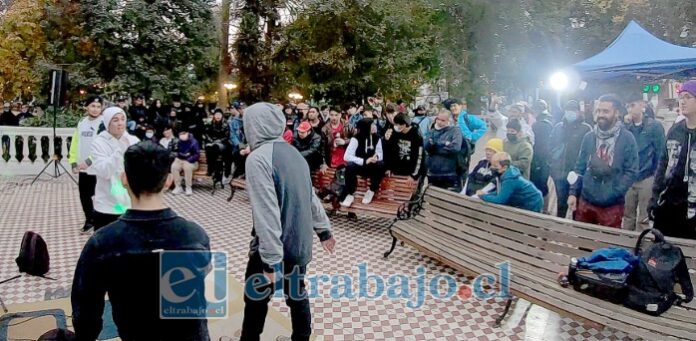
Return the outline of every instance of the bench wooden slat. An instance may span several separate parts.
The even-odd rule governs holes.
[[[527,295],[538,300],[540,296],[545,296],[544,301],[548,302],[553,299],[557,301],[559,306],[568,309],[572,302],[584,309],[601,312],[611,317],[616,315],[610,309],[618,307],[624,310],[622,320],[635,326],[644,326],[646,322],[631,317],[643,318],[647,315],[600,300],[589,297],[592,302],[587,304],[588,297],[571,289],[561,288],[555,281],[545,280],[537,273],[530,275],[524,272],[515,271],[515,267],[511,264],[512,269],[511,280],[512,287],[510,289],[515,292],[523,292]],[[449,254],[449,257],[458,258],[450,252],[452,246],[445,248],[438,245],[442,240],[432,238],[432,234],[421,231],[416,227],[411,226],[408,234],[420,237],[419,243],[423,243],[430,238],[430,249],[439,250],[438,255]],[[501,261],[489,259],[483,262],[477,259],[486,259],[482,252],[470,253],[464,264],[476,263],[480,264],[473,272],[479,274],[487,272],[494,274],[497,269],[492,265]],[[688,323],[661,318],[659,322],[663,325],[676,328],[688,328],[696,334],[696,325]],[[564,299],[559,299],[547,295],[547,291],[561,291],[560,295]],[[676,333],[677,336],[683,337],[689,334]],[[595,315],[594,322],[603,315]],[[611,324],[604,317],[605,325]],[[573,314],[579,311],[567,310]],[[459,262],[465,261],[459,257]],[[653,324],[656,328],[661,325]],[[398,231],[394,233],[401,235]],[[579,316],[583,316],[582,312]]]
[[[491,205],[475,199],[460,197],[454,199],[452,195],[441,189],[431,187],[428,192],[429,196],[469,209],[505,219],[525,222],[524,226],[533,229],[547,229],[553,231],[561,232],[592,241],[598,241],[608,244],[633,249],[640,232],[630,231],[583,223],[533,212],[520,210],[500,205]],[[696,258],[696,248],[693,241],[668,237],[669,241],[682,248],[685,257]]]
[[[511,224],[507,221],[500,219],[490,218],[478,212],[473,212],[467,218],[452,210],[458,209],[454,206],[449,204],[437,203],[437,207],[433,205],[428,206],[428,210],[432,211],[447,217],[452,220],[466,223],[474,227],[487,231],[495,232],[500,237],[513,239],[519,242],[523,240],[530,244],[550,251],[554,250],[569,256],[582,256],[588,253],[577,248],[579,247],[569,244],[574,241],[568,238],[562,241],[556,241],[552,240],[553,235],[547,231],[543,233],[535,232],[529,235],[525,230],[515,228],[517,224]],[[596,246],[602,246],[598,242]],[[569,263],[568,259],[565,264]]]
[[[415,217],[414,220],[427,224],[433,233],[441,232],[447,235],[439,235],[444,238],[458,240],[465,238],[477,238],[479,245],[485,246],[488,250],[500,253],[521,262],[546,269],[554,273],[566,270],[570,259],[568,256],[554,255],[539,249],[534,248],[502,238],[498,238],[494,235],[472,227],[467,224],[459,224],[456,228],[451,224],[452,222],[441,216],[429,216],[422,217]],[[550,258],[557,260],[554,262],[548,262],[544,260]],[[515,249],[515,253],[510,251]]]

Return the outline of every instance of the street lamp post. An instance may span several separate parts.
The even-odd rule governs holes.
[[[224,86],[226,90],[227,96],[227,101],[229,102],[230,100],[230,91],[236,89],[237,87],[237,85],[233,83],[225,83]],[[229,106],[229,104],[230,103],[226,103],[227,106]]]
[[[300,94],[296,92],[291,92],[293,93],[289,93],[288,96],[293,102],[294,103],[298,102],[296,101],[301,101],[303,98],[304,97]]]

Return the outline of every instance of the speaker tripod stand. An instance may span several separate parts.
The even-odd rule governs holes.
[[[40,173],[34,179],[31,184],[32,185],[36,182],[43,173],[47,171],[49,167],[53,164],[53,174],[47,172],[46,174],[50,176],[54,179],[60,178],[59,177],[64,174],[67,174],[70,178],[76,185],[78,184],[75,179],[61,162],[61,158],[56,153],[54,145],[53,151],[53,155],[50,161],[46,165]],[[52,136],[55,146],[56,138],[56,124],[57,116],[56,107],[54,104],[53,109],[53,136]],[[63,169],[64,173],[61,173],[60,169]]]

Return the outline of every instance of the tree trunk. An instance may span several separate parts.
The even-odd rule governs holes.
[[[229,105],[228,91],[225,85],[229,80],[229,74],[231,67],[231,58],[229,50],[229,35],[230,13],[231,0],[222,0],[221,7],[220,38],[220,59],[218,79],[218,108],[226,109]]]

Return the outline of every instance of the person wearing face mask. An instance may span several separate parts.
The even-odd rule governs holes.
[[[647,107],[647,102],[643,100],[642,94],[635,93],[625,102],[628,113],[626,117],[628,121],[626,127],[633,135],[637,143],[640,169],[637,182],[631,186],[625,197],[625,207],[622,225],[623,229],[634,231],[641,231],[649,228],[647,209],[651,197],[655,171],[665,147],[665,135],[663,126],[652,118],[646,116],[645,111]]]
[[[605,95],[599,98],[599,102],[595,111],[597,115],[597,124],[594,130],[584,136],[574,172],[570,173],[568,179],[571,186],[568,202],[569,209],[575,212],[575,220],[592,224],[597,224],[609,227],[621,228],[621,222],[624,212],[624,205],[625,195],[638,178],[639,170],[639,161],[636,141],[632,134],[619,122],[622,104],[616,95]]]
[[[345,186],[339,197],[342,207],[349,207],[353,204],[354,198],[354,194],[357,188],[357,176],[361,175],[370,179],[370,186],[363,198],[362,203],[366,205],[370,203],[378,190],[385,173],[384,164],[384,158],[381,140],[373,130],[375,126],[373,120],[368,118],[364,118],[357,123],[356,130],[356,134],[351,138],[345,153],[344,159],[347,164],[345,175]]]
[[[102,109],[103,101],[101,97],[97,96],[90,96],[85,103],[86,105],[87,116],[80,121],[72,137],[69,155],[69,162],[72,168],[73,173],[79,174],[79,186],[80,200],[85,218],[85,222],[82,228],[84,234],[94,227],[93,222],[93,216],[94,206],[92,198],[95,193],[95,189],[97,180],[95,176],[87,174],[87,170],[93,161],[90,155],[91,147],[97,135],[105,129],[102,116]]]
[[[516,119],[511,119],[507,125],[507,137],[504,144],[504,150],[512,157],[512,165],[519,169],[522,175],[525,179],[529,179],[531,164],[534,155],[532,146],[524,136],[523,129],[520,121]]]
[[[496,178],[490,168],[491,167],[492,157],[497,153],[503,152],[503,147],[504,143],[502,139],[492,138],[487,143],[485,149],[485,158],[478,163],[469,175],[467,181],[464,194],[468,196],[473,196],[477,191],[482,189],[492,182]]]
[[[120,107],[109,107],[102,114],[106,130],[99,133],[93,141],[89,155],[92,161],[87,169],[87,173],[96,177],[97,181],[95,186],[93,223],[95,232],[99,229],[117,220],[131,205],[129,196],[120,179],[120,175],[124,171],[123,158],[127,148],[139,142],[138,138],[129,134],[126,130],[126,114]]]
[[[159,139],[158,144],[170,151],[175,158],[178,145],[178,139],[174,135],[172,127],[166,127],[163,132],[163,138]]]
[[[583,138],[592,128],[589,124],[585,123],[583,117],[580,112],[580,106],[576,100],[570,100],[565,104],[564,109],[565,112],[561,122],[556,124],[551,134],[550,145],[550,174],[554,182],[557,200],[557,217],[566,218],[568,208],[567,201],[569,195],[570,185],[567,179],[569,173],[574,170],[577,160]]]
[[[193,135],[184,128],[179,133],[179,138],[176,149],[176,157],[171,167],[171,172],[173,176],[175,188],[171,193],[175,195],[181,194],[184,190],[181,185],[181,173],[183,170],[184,176],[184,180],[186,188],[185,193],[189,196],[193,194],[192,190],[193,172],[199,167],[198,163],[200,156],[200,145]]]
[[[152,141],[153,143],[157,143],[157,140],[154,127],[151,125],[147,124],[145,127],[145,134],[143,139],[141,140],[144,141]]]
[[[543,197],[540,191],[529,181],[522,176],[518,168],[512,165],[511,156],[507,153],[501,152],[495,154],[491,160],[491,168],[493,175],[500,178],[500,182],[495,193],[486,193],[482,190],[478,190],[476,194],[481,200],[496,204],[504,205],[535,212],[541,212],[543,208]]]
[[[407,114],[403,113],[399,113],[393,119],[393,132],[387,131],[387,135],[383,139],[385,151],[385,164],[387,165],[388,173],[401,176],[408,176],[409,185],[413,185],[420,177],[424,168],[421,166],[423,155],[423,140],[418,130],[418,126],[412,123]]]
[[[424,149],[426,152],[426,163],[428,180],[433,186],[457,192],[461,192],[461,179],[458,173],[458,162],[462,144],[462,134],[460,129],[452,125],[452,114],[449,110],[443,109],[437,114],[433,128],[424,140]]]
[[[214,183],[220,182],[227,183],[231,172],[231,161],[232,155],[230,152],[230,132],[228,124],[224,119],[222,110],[218,108],[209,124],[205,125],[205,133],[203,138],[205,145],[206,157],[208,165],[207,172],[208,176],[212,176]]]

